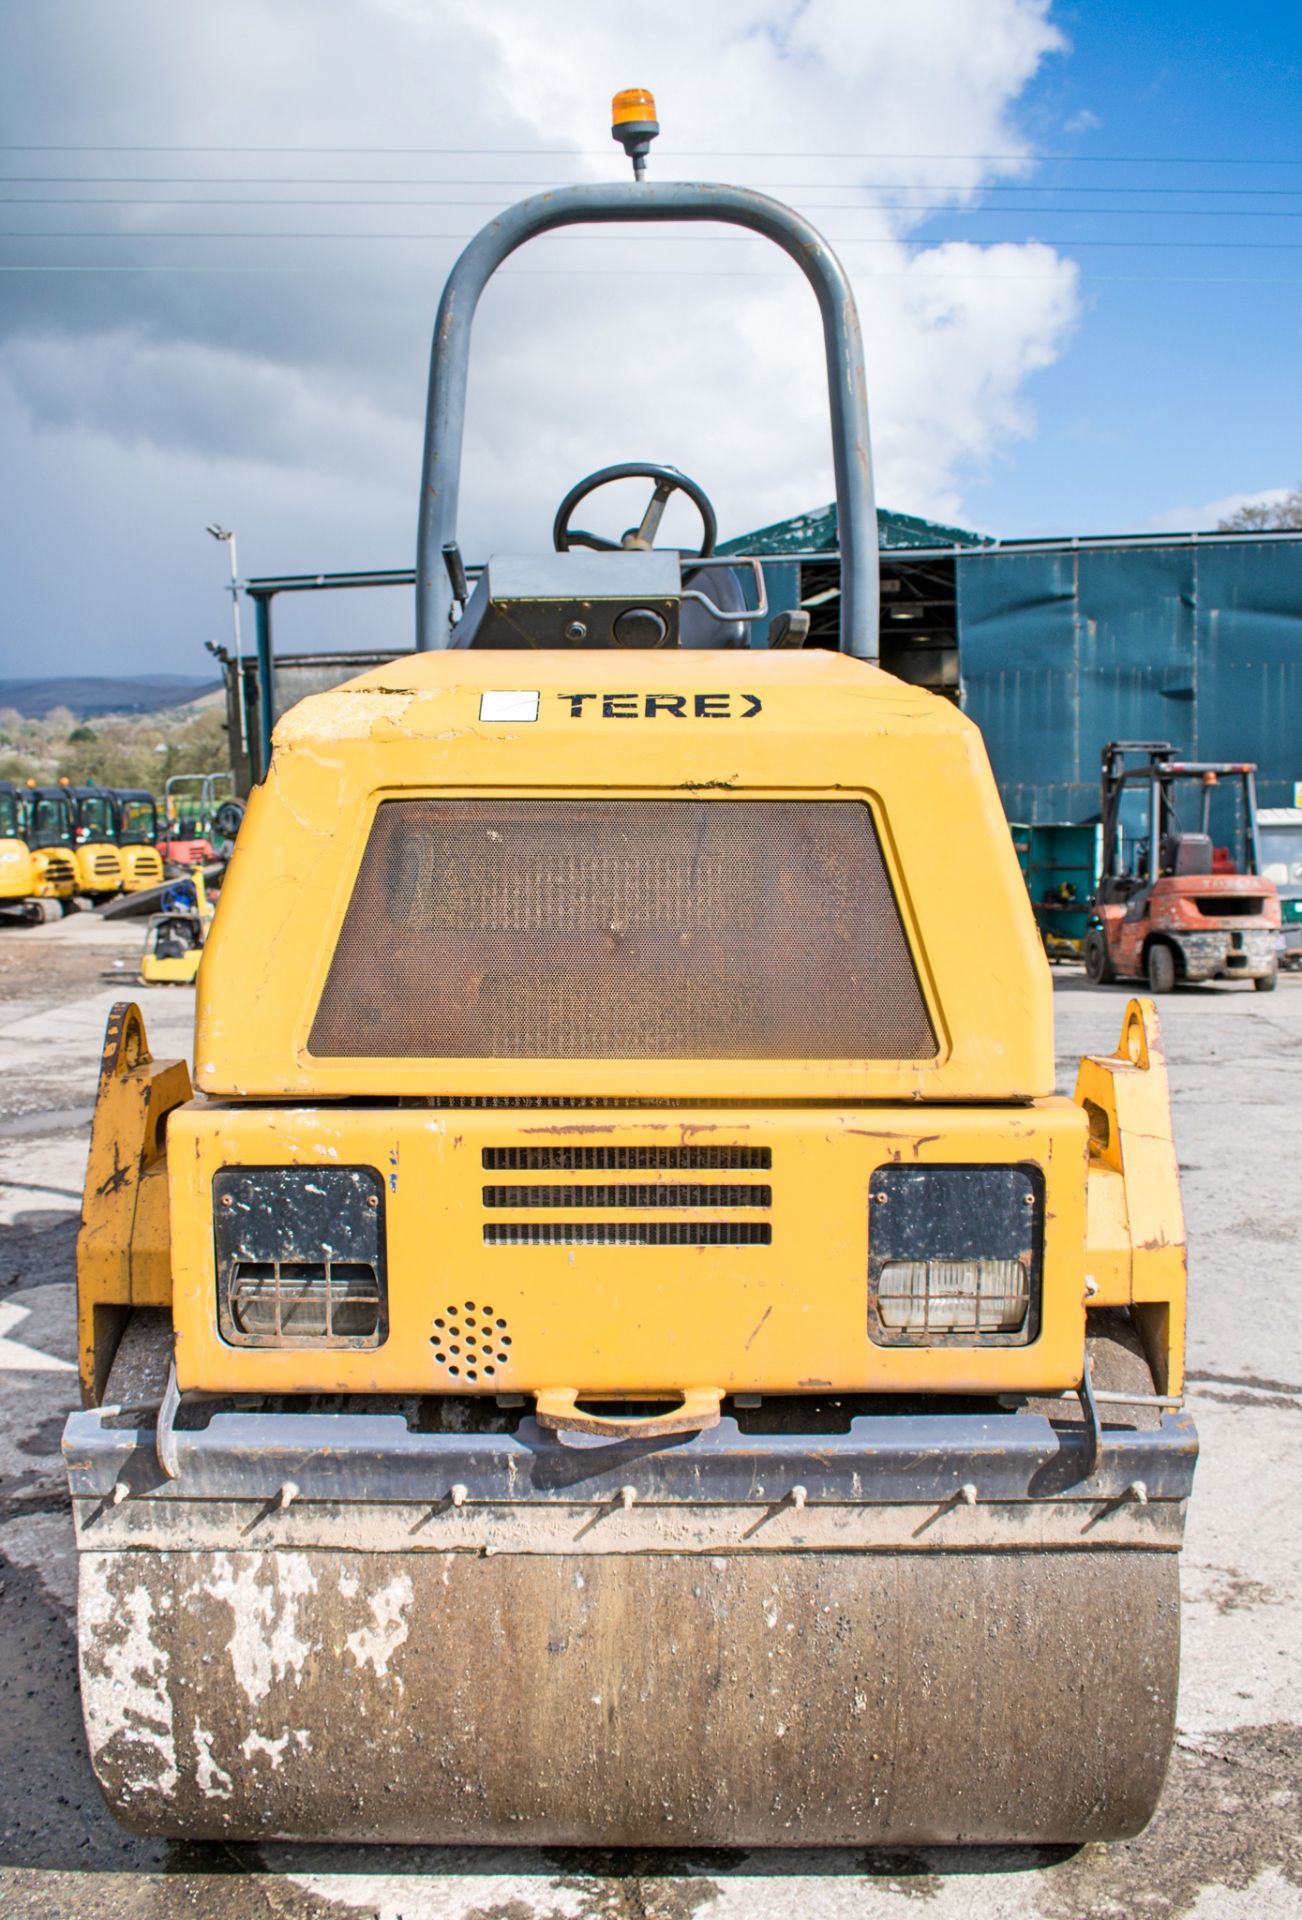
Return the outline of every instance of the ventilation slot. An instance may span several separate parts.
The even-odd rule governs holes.
[[[484,1225],[484,1243],[489,1246],[560,1246],[593,1245],[635,1247],[770,1246],[772,1229],[768,1223],[738,1222],[529,1222],[493,1223]]]
[[[768,1147],[726,1146],[529,1146],[484,1148],[481,1156],[484,1171],[505,1172],[767,1171],[772,1167],[772,1150]]]
[[[581,1186],[556,1185],[492,1186],[482,1189],[485,1207],[524,1209],[532,1207],[579,1209],[594,1208],[615,1208],[626,1209],[768,1207],[772,1204],[772,1189],[765,1185],[717,1185],[667,1183],[651,1185],[620,1184]]]

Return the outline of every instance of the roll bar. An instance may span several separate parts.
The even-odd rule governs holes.
[[[471,240],[450,272],[439,306],[431,353],[417,554],[417,650],[436,650],[449,646],[452,595],[443,557],[443,546],[455,541],[472,321],[483,289],[496,269],[527,240],[567,225],[711,220],[747,228],[774,242],[796,261],[813,288],[822,317],[827,367],[841,556],[841,650],[869,661],[877,660],[879,615],[878,547],[861,332],[853,294],[839,261],[813,226],[786,206],[752,190],[716,184],[642,183],[579,185],[533,196],[504,210]]]

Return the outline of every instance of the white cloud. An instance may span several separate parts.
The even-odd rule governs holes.
[[[69,62],[67,0],[53,0],[26,32],[22,138],[582,150],[578,157],[498,154],[105,156],[104,172],[461,181],[461,187],[374,188],[374,197],[447,200],[444,208],[153,208],[47,217],[49,224],[129,224],[157,235],[183,228],[470,231],[526,179],[619,178],[627,165],[608,139],[608,97],[617,85],[653,86],[665,129],[650,162],[653,175],[774,183],[839,243],[864,320],[879,498],[900,509],[962,519],[964,480],[1035,428],[1027,378],[1060,355],[1078,316],[1077,269],[1047,245],[913,244],[921,203],[974,198],[989,179],[1024,174],[1032,157],[1012,118],[1019,92],[1062,43],[1043,0],[916,0],[907,8],[838,0],[665,0],[652,9],[604,0],[277,0],[229,0],[219,15],[158,0],[120,0],[111,30],[79,8],[78,61]],[[427,336],[454,244],[154,240],[42,244],[42,258],[319,267],[315,273],[56,276],[16,286],[2,325],[17,456],[35,459],[43,477],[90,467],[141,535],[113,548],[104,564],[146,581],[156,561],[155,507],[191,497],[238,526],[249,571],[404,564],[412,554]],[[477,331],[463,495],[463,543],[470,554],[545,540],[555,502],[585,470],[623,458],[671,459],[702,480],[731,532],[821,503],[833,492],[820,331],[812,298],[795,268],[764,244],[701,228],[557,236],[533,245],[486,294]],[[170,598],[176,628],[212,624],[210,572],[196,555],[192,588]],[[10,591],[30,564],[48,606],[50,542],[36,539],[9,562]],[[369,197],[368,187],[293,185],[286,195]],[[363,522],[375,550],[356,553]]]

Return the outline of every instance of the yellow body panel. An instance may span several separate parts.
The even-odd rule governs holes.
[[[610,1395],[712,1388],[724,1391],[986,1391],[1061,1388],[1079,1382],[1084,1338],[1086,1122],[1079,1105],[1052,1097],[1021,1108],[707,1109],[614,1114],[556,1110],[240,1106],[197,1099],[171,1114],[168,1151],[178,1379],[182,1389],[356,1392],[523,1391],[562,1387]],[[876,1346],[868,1337],[868,1183],[876,1167],[899,1163],[1035,1164],[1045,1178],[1044,1284],[1039,1336],[1029,1345]],[[278,1351],[225,1345],[217,1330],[211,1182],[222,1166],[311,1165],[374,1167],[384,1178],[389,1307],[387,1339],[375,1349]],[[601,1175],[505,1175],[484,1171],[483,1149],[536,1145],[659,1146],[770,1147],[772,1170],[753,1177],[772,1190],[769,1208],[565,1208],[547,1211],[546,1219],[770,1221],[769,1246],[485,1245],[484,1226],[538,1217],[529,1207],[485,1210],[481,1190],[500,1181],[590,1184]],[[437,1363],[432,1345],[436,1316],[461,1316],[474,1313],[506,1321],[508,1359],[471,1387]],[[637,1180],[675,1186],[684,1175],[651,1173]]]
[[[148,951],[141,957],[140,979],[147,984],[193,985],[197,979],[204,948],[196,946],[180,956],[161,958]]]
[[[191,1083],[185,1062],[152,1060],[138,1008],[122,1002],[111,1013],[107,1028],[88,1161],[77,1256],[78,1345],[83,1396],[89,1405],[101,1397],[117,1339],[129,1308],[167,1306],[171,1296],[172,1277],[164,1124],[170,1112],[190,1097]]]
[[[122,868],[122,885],[125,892],[137,892],[162,884],[165,876],[162,859],[155,846],[127,845],[118,849]]]
[[[1156,1013],[1151,1000],[1129,1002],[1116,1054],[1082,1059],[1074,1095],[1088,1116],[1090,1138],[1089,1223],[1091,1304],[1131,1307],[1161,1392],[1179,1394],[1183,1389],[1187,1263],[1178,1163],[1172,1134],[1167,1074]]]
[[[1183,1245],[1164,1071],[1152,1011],[1132,1002],[1118,1055],[1083,1063],[1077,1100],[1054,1098],[1050,976],[980,736],[950,704],[840,655],[751,654],[740,664],[707,654],[432,654],[413,656],[301,705],[280,721],[269,778],[253,795],[204,951],[198,996],[195,1097],[169,1116],[165,1216],[148,1179],[127,1228],[140,1253],[106,1280],[102,1262],[89,1268],[100,1301],[171,1297],[180,1389],[246,1393],[541,1394],[558,1406],[577,1393],[607,1398],[748,1392],[1040,1393],[1081,1383],[1088,1307],[1127,1306],[1135,1314],[1162,1391],[1178,1391],[1183,1337]],[[870,810],[937,1045],[934,1059],[313,1058],[306,1044],[377,809],[387,797],[544,798],[857,801]],[[929,1345],[878,1344],[869,1327],[870,1179],[888,1165],[1035,1165],[1045,1180],[1040,1304],[1029,1341],[935,1335]],[[223,1167],[365,1167],[380,1174],[388,1318],[379,1345],[238,1345],[218,1325],[213,1180]],[[768,1147],[767,1244],[497,1243],[487,1227],[528,1223],[532,1207],[490,1209],[484,1187],[498,1184],[485,1149],[570,1145]],[[756,1221],[753,1206],[631,1203],[594,1212],[580,1192],[546,1213],[546,1222]],[[482,695],[527,684],[537,696],[535,721],[481,722]],[[446,1349],[474,1316],[481,1357],[472,1380]],[[682,1174],[655,1172],[628,1184],[675,1184]],[[159,1234],[165,1217],[171,1245],[164,1277]],[[122,1108],[129,1150],[139,1117]]]
[[[417,653],[296,707],[278,723],[269,779],[254,792],[223,889],[199,993],[195,1081],[205,1093],[241,1097],[449,1094],[574,1097],[995,1101],[1043,1096],[1053,1089],[1050,976],[979,732],[951,704],[848,657],[830,653],[497,654],[468,652]],[[859,799],[871,807],[939,1047],[928,1061],[862,1060],[313,1059],[306,1041],[377,806],[386,798],[433,794],[586,798]],[[525,686],[539,694],[536,722],[484,722],[478,717],[484,691]]]
[[[122,889],[123,878],[121,856],[116,846],[104,841],[86,841],[75,849],[78,891],[85,894],[104,895],[115,893]]]
[[[31,857],[35,884],[32,892],[38,897],[72,899],[78,890],[77,860],[71,847],[56,846],[32,850]]]
[[[17,839],[0,838],[0,901],[19,900],[31,897],[36,892],[36,879],[32,856],[25,842]]]

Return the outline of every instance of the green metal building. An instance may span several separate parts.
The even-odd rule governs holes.
[[[1167,740],[1194,759],[1255,760],[1262,806],[1292,806],[1302,774],[1302,534],[1180,534],[1000,541],[908,516],[881,514],[882,664],[905,679],[956,696],[984,733],[1010,820],[1085,821],[1097,813],[1100,751],[1109,739]],[[771,602],[810,608],[813,640],[835,644],[838,580],[835,510],[830,507],[732,540],[723,550],[764,555]]]

